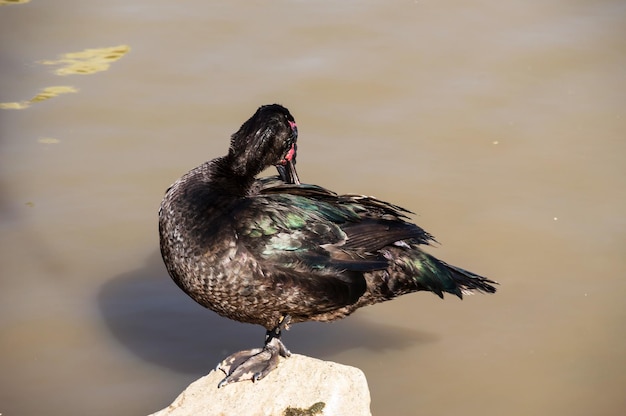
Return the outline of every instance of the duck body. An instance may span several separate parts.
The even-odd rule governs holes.
[[[492,291],[488,283],[471,273],[448,265],[421,250],[419,246],[431,242],[433,237],[419,227],[406,221],[404,209],[369,197],[344,195],[340,196],[318,186],[284,184],[276,178],[256,182],[254,192],[243,197],[225,196],[211,188],[211,184],[203,182],[211,170],[211,164],[201,166],[185,176],[171,188],[162,209],[161,235],[166,236],[162,246],[162,253],[169,272],[179,287],[200,304],[230,319],[261,325],[270,330],[278,324],[283,316],[290,315],[292,323],[307,321],[330,321],[344,317],[360,307],[392,299],[406,293],[427,289],[443,297],[444,291],[460,296],[470,290]]]
[[[232,137],[228,155],[207,162],[185,174],[167,190],[159,212],[159,225],[161,253],[169,273],[178,286],[198,303],[229,319],[261,325],[267,329],[266,347],[271,339],[280,337],[281,325],[306,321],[330,321],[344,317],[361,307],[385,301],[407,293],[426,290],[443,297],[444,291],[460,297],[465,293],[474,291],[494,293],[493,281],[438,260],[419,247],[434,241],[432,236],[408,220],[409,211],[395,205],[370,197],[355,195],[340,195],[319,186],[301,184],[295,171],[296,127],[291,114],[281,105],[262,106]],[[252,371],[254,380],[264,376],[266,368],[258,371],[258,362],[248,365],[240,363],[258,355],[256,350],[233,358],[235,368],[242,367],[238,376],[228,366],[225,384],[242,379]],[[256,175],[270,165],[276,165],[281,177],[256,179]],[[280,355],[289,356],[281,342],[275,346]]]

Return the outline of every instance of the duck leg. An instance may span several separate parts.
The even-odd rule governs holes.
[[[229,356],[216,367],[227,375],[218,385],[218,388],[222,387],[231,383],[250,379],[254,382],[263,378],[278,366],[279,356],[288,357],[292,354],[285,346],[280,339],[282,330],[288,330],[290,319],[289,315],[285,315],[276,327],[266,333],[264,348],[258,348],[237,352]]]

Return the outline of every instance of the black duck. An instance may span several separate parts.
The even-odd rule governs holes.
[[[408,221],[409,210],[371,197],[356,195],[340,195],[318,186],[301,184],[295,168],[297,129],[294,119],[285,107],[275,104],[263,106],[232,135],[228,154],[204,163],[182,176],[167,190],[159,211],[159,225],[161,253],[169,274],[179,287],[198,303],[225,317],[238,321],[262,325],[267,331],[264,347],[235,353],[218,365],[227,374],[219,386],[246,379],[259,380],[275,368],[280,356],[288,357],[290,353],[280,340],[281,332],[290,324],[307,321],[330,321],[345,317],[361,307],[389,300],[404,294],[423,290],[433,292],[440,297],[446,292],[460,297],[472,291],[494,293],[494,281],[448,264],[423,251],[420,247],[433,241],[433,237],[418,226]],[[277,166],[280,177],[256,179],[257,175],[269,166]]]

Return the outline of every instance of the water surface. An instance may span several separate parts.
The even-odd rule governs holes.
[[[225,152],[230,134],[263,103],[279,102],[289,107],[299,123],[299,170],[302,179],[340,191],[373,195],[417,211],[416,220],[442,243],[430,250],[444,260],[501,281],[497,295],[442,300],[423,292],[364,309],[336,324],[298,324],[284,338],[292,351],[356,366],[364,370],[371,388],[373,413],[403,415],[622,415],[626,409],[625,215],[626,69],[625,3],[618,1],[480,2],[372,1],[179,2],[155,0],[93,2],[58,0],[0,6],[0,104],[0,189],[0,411],[3,415],[146,414],[167,406],[186,385],[207,372],[227,353],[261,343],[263,329],[226,320],[193,303],[169,279],[159,257],[156,213],[165,188],[189,168]],[[79,70],[67,70],[71,60],[80,60]]]

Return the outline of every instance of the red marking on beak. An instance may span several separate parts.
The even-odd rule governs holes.
[[[296,153],[296,146],[294,142],[291,147],[286,156],[285,155],[285,160],[283,164],[287,162],[287,161],[291,161]]]

